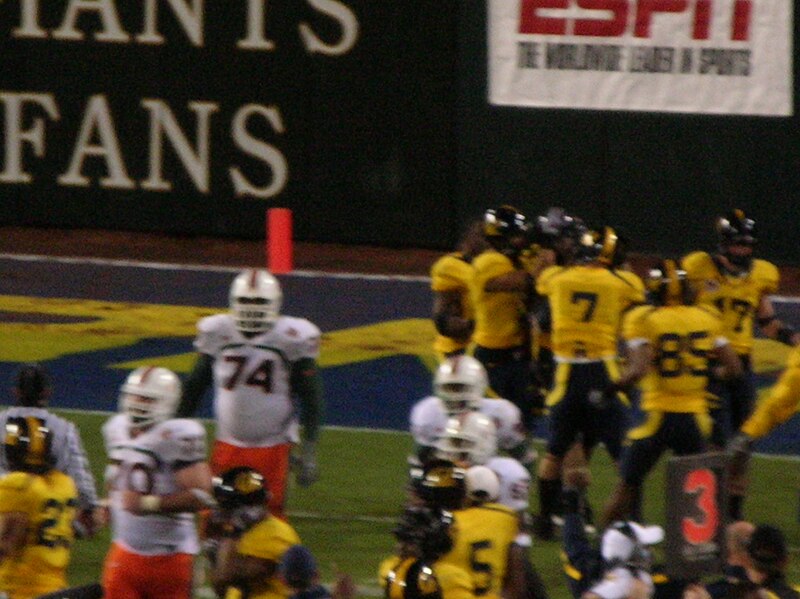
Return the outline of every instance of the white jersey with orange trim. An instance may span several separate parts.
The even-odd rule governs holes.
[[[500,483],[500,489],[497,502],[517,512],[529,510],[529,495],[531,480],[530,472],[516,459],[505,456],[497,456],[490,459],[485,465],[496,474]]]
[[[184,467],[206,460],[206,431],[199,422],[187,419],[172,419],[159,423],[135,436],[131,436],[128,416],[118,413],[104,424],[102,430],[107,454],[111,464],[107,482],[110,486],[109,494],[112,522],[113,540],[132,552],[143,555],[158,555],[178,553],[197,554],[199,547],[193,513],[155,514],[137,515],[122,509],[122,495],[127,489],[146,494],[165,495],[180,491],[174,473]]]
[[[216,438],[231,445],[243,447],[267,447],[299,440],[299,426],[290,386],[293,365],[301,359],[308,358],[316,360],[319,355],[320,330],[308,320],[281,315],[270,330],[251,337],[244,336],[236,327],[233,317],[228,314],[218,314],[199,320],[198,334],[194,342],[195,349],[214,358],[213,372],[215,389],[214,406],[216,421]]]
[[[482,398],[479,403],[479,412],[490,418],[494,422],[497,433],[497,445],[499,450],[509,450],[518,446],[525,441],[525,435],[519,408],[506,399],[490,398]],[[444,431],[448,421],[448,417],[444,404],[441,399],[435,396],[429,396],[415,403],[410,414],[410,421],[411,433],[416,443],[425,446],[433,446]]]

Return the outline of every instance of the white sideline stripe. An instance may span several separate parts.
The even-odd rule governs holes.
[[[769,296],[772,301],[776,303],[790,303],[788,304],[800,303],[800,298],[793,296],[771,295],[773,296]]]
[[[393,524],[397,521],[397,517],[385,516],[352,515],[348,514],[325,514],[317,512],[308,512],[288,510],[287,513],[291,517],[303,520],[345,521],[348,522],[352,521],[370,523]]]
[[[379,597],[384,595],[384,591],[380,587],[373,585],[367,585],[357,584],[356,596]],[[193,594],[196,599],[215,599],[217,596],[213,589],[207,586],[205,586],[194,589]],[[330,589],[333,585],[333,581],[323,581],[322,585]]]
[[[408,431],[402,430],[373,428],[365,427],[353,427],[334,425],[324,425],[324,429],[343,431],[397,435],[403,435],[408,434]],[[83,414],[105,416],[109,416],[117,413],[117,410],[89,410],[74,408],[65,408],[51,405],[47,408],[64,413]],[[205,422],[213,422],[214,418],[198,418],[196,419]]]
[[[80,257],[64,257],[30,254],[20,254],[0,253],[0,259],[30,262],[53,262],[67,264],[90,264],[106,266],[145,268],[157,270],[176,270],[210,272],[237,273],[249,266],[226,266],[152,262],[142,261],[98,258]],[[392,280],[412,282],[429,282],[431,277],[419,275],[388,275],[344,272],[338,273],[319,271],[296,270],[284,275],[308,278],[354,279],[373,280]],[[771,295],[770,298],[777,303],[800,303],[800,297],[793,296]]]
[[[235,274],[250,266],[225,266],[148,262],[142,261],[78,257],[58,257],[42,255],[0,253],[0,259],[12,260],[23,262],[51,262],[63,264],[86,264],[132,268],[146,268],[156,270],[173,270],[228,273]],[[363,273],[334,273],[322,271],[314,271],[296,270],[284,275],[290,277],[371,280],[385,280],[409,282],[427,282],[431,279],[426,276],[369,274]]]
[[[376,429],[364,427],[352,427],[331,425],[322,427],[331,430],[365,433],[373,433],[395,435],[405,435],[410,433],[404,430],[386,429]],[[753,456],[763,459],[770,460],[790,462],[800,462],[800,455],[771,454],[767,453],[754,452]],[[74,408],[60,408],[56,406],[50,406],[50,408],[64,413],[86,414],[95,415],[109,415],[117,413],[116,411],[84,410]],[[213,422],[213,419],[203,417],[200,421]],[[534,438],[534,441],[540,442],[544,442],[544,439]]]

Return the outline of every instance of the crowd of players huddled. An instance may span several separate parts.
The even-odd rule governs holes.
[[[379,582],[388,599],[545,599],[550,594],[530,557],[532,544],[561,542],[566,583],[573,595],[586,599],[747,597],[800,597],[785,579],[788,552],[782,532],[769,524],[755,525],[742,520],[752,442],[792,416],[800,399],[800,349],[793,350],[779,382],[756,407],[752,360],[754,326],[773,339],[797,347],[800,335],[776,317],[769,296],[778,290],[778,270],[754,255],[756,224],[739,209],[717,219],[718,249],[660,262],[638,277],[626,264],[626,241],[610,226],[593,228],[557,207],[532,220],[510,205],[490,209],[466,231],[457,251],[440,258],[430,270],[439,365],[433,377],[433,394],[415,403],[409,417],[416,450],[409,457],[407,500],[393,532],[397,551],[379,564]],[[103,498],[99,500],[77,428],[48,411],[49,377],[40,364],[23,365],[15,379],[16,406],[0,413],[4,433],[0,485],[0,591],[9,599],[106,597],[112,599],[188,598],[201,587],[225,599],[350,598],[358,592],[345,575],[330,589],[320,585],[314,559],[284,515],[285,488],[292,470],[299,485],[313,484],[319,476],[316,457],[322,398],[318,367],[320,332],[309,320],[281,315],[282,292],[277,279],[264,269],[246,269],[233,280],[229,311],[200,320],[196,339],[197,363],[184,382],[168,368],[147,366],[132,371],[120,388],[119,411],[102,426],[107,456]],[[725,571],[684,577],[653,564],[652,548],[665,538],[664,526],[642,522],[642,485],[665,451],[681,457],[713,451],[726,452],[727,505],[713,505],[726,532]],[[72,541],[110,523],[112,540],[98,584],[69,588],[66,573]],[[618,481],[596,516],[587,498],[593,449],[602,444],[618,469]],[[205,428],[192,417],[206,388],[214,387],[215,436],[209,459]],[[536,431],[544,433],[546,449],[538,454],[532,442]],[[530,500],[535,491],[539,511],[532,515]]]
[[[532,220],[508,205],[491,209],[467,230],[457,250],[432,265],[433,317],[438,335],[434,346],[442,361],[434,377],[434,395],[419,402],[410,412],[411,431],[418,446],[412,468],[412,486],[427,508],[444,513],[456,524],[453,545],[436,563],[459,565],[471,573],[479,593],[508,597],[543,596],[546,592],[532,566],[518,564],[516,548],[561,538],[573,595],[609,599],[633,596],[727,595],[766,592],[796,597],[783,578],[788,552],[781,532],[767,525],[741,532],[749,457],[753,441],[792,416],[800,399],[800,350],[795,349],[779,382],[756,408],[752,355],[754,330],[793,347],[800,338],[793,328],[776,317],[770,298],[778,289],[778,268],[753,254],[757,239],[755,222],[738,209],[716,219],[717,249],[712,252],[695,251],[678,260],[661,260],[639,276],[627,265],[627,241],[611,226],[594,227],[556,207]],[[733,522],[743,548],[726,571],[728,584],[707,586],[652,570],[650,546],[664,539],[663,527],[642,525],[642,487],[647,476],[665,452],[686,456],[726,451],[727,503],[719,506],[719,528]],[[591,482],[590,456],[602,444],[618,470],[618,482],[595,518],[585,492]],[[454,507],[426,497],[439,483],[463,479],[464,498]],[[513,535],[480,510],[518,515]],[[529,484],[535,478],[539,512],[529,517]],[[544,432],[545,450],[538,458],[531,442],[535,431]],[[599,547],[586,534],[601,530]]]

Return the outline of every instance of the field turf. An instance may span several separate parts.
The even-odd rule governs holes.
[[[316,554],[325,581],[331,581],[337,571],[351,573],[358,584],[360,596],[375,596],[378,592],[376,573],[379,562],[393,547],[391,528],[403,502],[406,472],[405,461],[412,444],[410,436],[404,433],[335,428],[327,428],[323,434],[319,451],[322,479],[310,488],[291,488],[289,502],[289,517],[302,539]],[[756,457],[752,477],[752,492],[746,503],[746,512],[750,520],[775,524],[785,531],[789,544],[795,549],[800,543],[800,529],[798,525],[798,491],[800,487],[798,463],[792,458]],[[93,539],[76,541],[70,572],[70,584],[78,584],[98,580],[109,539],[106,530]],[[568,599],[569,593],[565,585],[559,557],[559,541],[544,543],[536,542],[531,550],[532,560],[543,577],[552,599]],[[107,415],[66,411],[61,414],[75,421],[80,427],[94,472],[100,482],[104,465],[104,454],[99,429]],[[593,481],[590,498],[598,510],[613,484],[614,477],[608,457],[600,450],[592,460]],[[663,522],[663,462],[647,483],[645,510],[646,520],[654,522]],[[800,581],[800,557],[793,548],[790,580]],[[536,505],[535,488],[532,492],[532,506]]]

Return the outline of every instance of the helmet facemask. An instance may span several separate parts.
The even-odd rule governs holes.
[[[747,217],[741,209],[735,209],[730,214],[718,218],[716,222],[716,229],[719,239],[719,251],[733,266],[742,271],[749,271],[752,265],[754,247],[757,241],[756,224],[754,220]]]
[[[231,312],[234,318],[237,329],[245,335],[254,335],[270,330],[279,316],[282,302],[282,293],[280,285],[275,277],[263,269],[255,269],[242,272],[237,276],[231,286],[229,299]]]
[[[488,379],[484,367],[475,359],[469,356],[454,356],[444,361],[438,368],[434,378],[434,394],[442,400],[448,416],[453,416],[468,411],[474,411],[479,409],[481,400],[488,385]]]
[[[130,374],[121,388],[119,403],[121,411],[126,414],[132,427],[138,429],[146,428],[173,417],[177,409],[181,395],[181,383],[177,376],[167,368],[143,367],[134,371]]]
[[[469,466],[484,464],[496,454],[496,428],[490,419],[484,415],[473,411],[459,418],[450,418],[444,432],[435,443],[435,456],[440,459],[448,460],[456,464]]]

